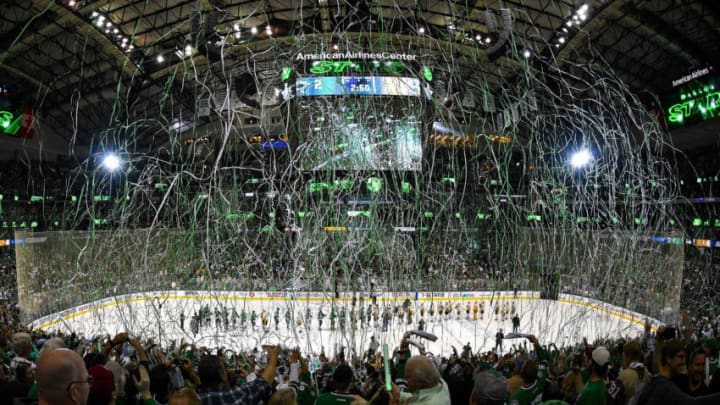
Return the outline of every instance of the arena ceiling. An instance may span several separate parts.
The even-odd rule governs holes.
[[[672,89],[671,81],[697,68],[714,65],[720,61],[720,4],[713,0],[483,0],[469,1],[399,0],[276,0],[254,1],[212,0],[13,0],[0,3],[0,78],[17,96],[39,108],[42,124],[69,142],[91,146],[94,134],[131,116],[164,117],[160,127],[181,126],[196,119],[198,90],[208,72],[252,72],[262,93],[279,87],[283,49],[305,42],[372,41],[382,37],[402,49],[439,54],[449,48],[469,77],[478,73],[499,81],[513,81],[516,65],[542,59],[565,69],[603,58],[635,92],[649,100]],[[150,125],[136,128],[138,147],[152,148],[167,141],[167,133]],[[496,49],[510,15],[516,47]],[[684,135],[677,143],[689,148],[704,143],[708,137]],[[704,126],[703,134],[718,132]]]

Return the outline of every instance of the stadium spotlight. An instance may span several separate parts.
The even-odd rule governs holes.
[[[107,153],[104,157],[102,161],[102,166],[104,166],[108,171],[112,172],[116,170],[121,166],[122,162],[120,158],[116,155],[112,153]]]
[[[587,149],[582,149],[577,151],[571,155],[569,163],[572,167],[576,168],[580,168],[585,166],[591,162],[593,158],[592,153]]]

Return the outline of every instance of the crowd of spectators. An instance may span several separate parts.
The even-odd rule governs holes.
[[[524,405],[539,404],[613,405],[620,404],[720,404],[720,376],[718,354],[717,325],[702,333],[696,332],[686,316],[679,327],[660,326],[655,332],[647,324],[643,335],[618,339],[604,339],[591,343],[583,341],[567,347],[544,345],[539,337],[519,333],[505,335],[506,344],[487,352],[475,351],[469,344],[451,353],[425,353],[423,341],[434,337],[423,331],[410,331],[398,342],[382,342],[372,339],[366,351],[360,355],[346,354],[342,347],[333,353],[303,353],[298,349],[267,345],[243,352],[171,342],[168,347],[161,347],[151,340],[120,333],[114,337],[53,334],[26,330],[18,323],[4,322],[0,344],[0,404],[172,404],[297,404],[301,405],[348,404],[429,404],[433,405],[470,404]]]

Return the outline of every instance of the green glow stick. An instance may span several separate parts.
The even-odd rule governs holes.
[[[389,351],[388,345],[386,342],[383,346],[384,365],[385,371],[385,377],[386,391],[390,392],[392,389],[390,370]]]

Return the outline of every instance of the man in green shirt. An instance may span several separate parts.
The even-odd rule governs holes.
[[[599,346],[592,351],[592,359],[590,367],[590,377],[588,381],[585,385],[576,402],[576,405],[604,405],[606,400],[606,385],[604,381],[607,372],[611,357],[610,353],[604,346]]]
[[[518,390],[511,398],[509,402],[510,405],[535,405],[541,403],[546,378],[545,371],[540,370],[537,363],[533,360],[526,360],[521,369],[521,376],[524,384]]]
[[[347,365],[339,365],[333,373],[332,380],[332,392],[322,394],[317,399],[314,405],[325,405],[350,404],[358,398],[350,393],[350,389],[353,381],[353,373],[351,368]]]
[[[298,348],[295,348],[290,354],[290,360],[291,364],[296,365],[299,363],[299,379],[296,381],[290,381],[289,386],[295,390],[297,396],[296,401],[298,405],[314,405],[317,398],[317,391],[312,381],[312,378],[306,362],[303,358]]]

